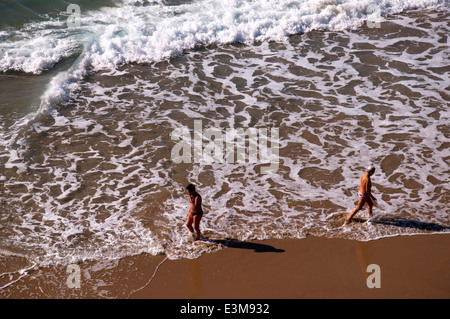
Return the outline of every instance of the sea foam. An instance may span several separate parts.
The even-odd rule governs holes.
[[[408,210],[402,218],[420,219],[419,212],[443,207],[444,199],[434,197],[446,177],[447,139],[441,129],[450,115],[441,105],[446,73],[427,72],[430,68],[446,66],[446,52],[437,50],[441,36],[417,37],[417,41],[434,44],[417,55],[390,48],[407,39],[368,38],[365,32],[348,32],[376,16],[366,12],[370,4],[377,3],[382,16],[413,8],[443,5],[445,1],[298,1],[201,1],[169,6],[162,1],[127,1],[120,7],[82,13],[81,27],[73,29],[48,30],[49,45],[41,48],[49,54],[21,60],[19,49],[7,51],[16,44],[30,48],[40,42],[11,40],[1,49],[11,58],[4,70],[37,74],[52,70],[56,64],[68,57],[64,50],[51,48],[59,45],[76,48],[78,57],[67,70],[54,75],[42,97],[39,109],[17,125],[29,128],[28,134],[2,127],[19,146],[2,154],[8,174],[5,184],[9,207],[21,207],[26,211],[17,218],[12,209],[5,212],[6,244],[13,246],[19,243],[30,258],[42,264],[69,263],[85,259],[111,259],[142,252],[167,254],[170,258],[195,257],[205,251],[186,240],[185,222],[187,201],[181,184],[183,167],[174,167],[164,153],[168,146],[165,133],[211,114],[208,125],[219,128],[265,126],[275,123],[283,128],[283,137],[280,141],[282,166],[275,176],[256,175],[253,164],[196,166],[186,173],[189,180],[199,183],[207,212],[201,226],[208,235],[242,240],[295,237],[324,233],[362,240],[369,240],[394,234],[424,232],[420,227],[403,227],[393,230],[382,224],[377,227],[366,224],[341,231],[339,223],[354,197],[351,192],[359,181],[361,165],[374,159],[382,163],[388,156],[400,158],[406,147],[409,151],[394,173],[380,170],[374,181],[377,190],[387,189],[380,201],[386,224],[400,210]],[[216,44],[220,49],[196,50],[161,69],[153,65],[139,69],[139,65],[164,60],[196,47]],[[308,35],[285,41],[289,35],[318,29],[340,31],[343,42],[331,32],[318,35],[312,40],[323,41],[317,51]],[[363,73],[362,65],[375,69],[378,77],[399,78],[397,82],[384,81],[377,85]],[[443,226],[448,220],[448,212],[441,208],[429,220]],[[409,86],[421,94],[416,98],[397,92],[396,85]],[[400,61],[423,69],[413,76],[402,70]],[[255,44],[238,49],[224,45],[235,42]],[[397,65],[386,70],[384,65],[376,65],[376,58]],[[40,114],[50,114],[54,121],[36,122]],[[434,120],[429,103],[437,105],[439,121]],[[374,55],[374,60],[364,64],[362,52]],[[376,103],[388,111],[362,109]],[[74,103],[70,113],[63,107],[66,100]],[[222,66],[231,69],[230,75],[218,74]],[[394,20],[408,27],[409,19],[405,17]],[[368,44],[369,50],[357,50],[359,43]],[[353,129],[361,123],[369,126],[363,130]],[[431,27],[420,31],[443,29],[430,23]],[[403,140],[403,136],[414,137],[418,142]],[[38,23],[26,28],[45,29]],[[225,115],[209,111],[219,107]],[[424,187],[413,185],[412,177]],[[148,216],[143,216],[142,209],[149,209]],[[349,89],[343,86],[357,80]],[[67,43],[61,33],[67,32]],[[246,84],[237,85],[236,78]]]
[[[61,20],[32,23],[22,30],[16,32],[16,36],[10,36],[0,44],[0,72],[17,71],[34,74],[38,74],[53,67],[57,63],[76,53],[89,55],[91,67],[95,69],[113,69],[125,63],[149,63],[169,58],[200,45],[223,44],[239,42],[270,41],[285,40],[289,35],[316,30],[338,31],[360,27],[364,22],[380,20],[384,16],[401,12],[410,9],[436,7],[446,5],[446,0],[409,1],[393,0],[314,1],[310,0],[295,1],[289,0],[234,0],[228,1],[208,0],[183,3],[178,5],[165,5],[165,1],[137,1],[125,1],[122,6],[84,12],[81,7],[80,27],[68,27],[63,14]],[[89,43],[89,50],[81,50]]]

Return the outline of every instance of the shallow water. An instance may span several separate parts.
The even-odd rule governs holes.
[[[354,16],[339,15],[351,4],[336,3],[333,7],[314,7],[316,16],[297,18],[305,6],[291,7],[281,0],[277,10],[264,1],[235,1],[232,18],[220,7],[216,18],[205,10],[215,3],[207,0],[202,12],[198,2],[175,3],[130,1],[125,4],[84,13],[80,29],[65,29],[63,20],[55,19],[0,33],[7,41],[1,45],[0,74],[0,151],[2,194],[0,221],[0,246],[4,267],[1,285],[6,286],[37,265],[67,264],[85,260],[112,260],[141,253],[165,254],[170,258],[194,258],[213,248],[191,243],[184,225],[189,205],[184,186],[193,182],[204,199],[203,232],[208,238],[245,240],[273,238],[302,238],[309,234],[363,240],[371,240],[389,236],[449,232],[449,83],[448,9],[441,6],[407,11],[394,15],[384,15],[379,28],[369,28],[364,19],[365,9],[358,11],[359,23]],[[229,129],[257,129],[260,144],[262,131],[267,131],[269,157],[277,161],[274,172],[262,173],[271,163],[261,152],[240,162],[238,157],[229,158],[224,138]],[[373,178],[373,192],[378,200],[374,223],[366,223],[367,211],[360,212],[355,223],[342,228],[343,221],[356,203],[360,176],[371,162],[378,168]],[[185,129],[192,151],[181,164],[172,154],[179,141],[173,133]],[[197,162],[195,151],[199,140],[204,155],[218,146],[222,153],[209,162]],[[16,49],[24,43],[30,48],[40,48],[34,56]],[[246,152],[254,140],[246,137]],[[215,140],[207,138],[207,132],[215,132]],[[225,21],[235,21],[227,29]]]

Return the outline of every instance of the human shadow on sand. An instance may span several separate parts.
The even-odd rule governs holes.
[[[399,227],[408,228],[413,228],[422,230],[433,231],[437,231],[450,230],[450,226],[442,226],[438,224],[434,223],[430,223],[400,218],[390,218],[380,217],[382,218],[377,218],[372,221],[373,224],[381,224]]]
[[[244,249],[253,250],[253,251],[258,253],[265,252],[271,252],[280,253],[286,251],[282,249],[278,249],[272,246],[265,244],[258,243],[252,242],[247,242],[234,239],[227,238],[225,239],[208,239],[209,242],[220,244],[224,245],[225,247],[232,248]]]

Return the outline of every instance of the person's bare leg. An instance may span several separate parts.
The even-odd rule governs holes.
[[[190,233],[194,235],[194,230],[192,226],[194,220],[193,216],[189,213],[188,219],[187,220],[186,225],[190,232]]]
[[[370,198],[367,200],[368,206],[369,219],[372,219],[373,217],[372,209],[373,207],[373,203],[371,199]]]
[[[200,240],[201,238],[200,225],[200,221],[202,217],[202,215],[197,215],[193,217],[194,222],[194,226],[197,236],[197,240]]]
[[[350,214],[347,218],[346,220],[346,224],[349,223],[354,216],[359,210],[363,208],[365,201],[365,199],[360,197],[357,205],[353,211]]]

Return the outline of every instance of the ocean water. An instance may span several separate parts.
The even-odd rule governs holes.
[[[335,237],[366,241],[392,236],[450,232],[449,204],[450,158],[449,1],[230,0],[166,1],[125,0],[121,1],[72,1],[78,8],[61,1],[1,1],[0,6],[0,287],[8,287],[34,267],[70,264],[87,260],[113,260],[142,253],[165,254],[169,258],[193,258],[222,247],[193,244],[184,225],[189,202],[184,189],[188,183],[194,183],[203,198],[205,214],[201,226],[205,236],[212,239],[246,240],[277,238],[302,238],[308,235]],[[378,200],[373,223],[367,223],[367,210],[361,211],[352,225],[341,226],[356,203],[360,177],[371,162],[377,169],[373,179],[373,193]],[[223,138],[230,129],[251,132],[267,132],[267,154],[250,155],[253,141],[249,136],[244,146],[249,154],[244,159],[226,158],[230,153]],[[184,162],[174,157],[174,150],[181,140],[188,144]],[[214,160],[197,160],[195,152],[199,145],[204,153],[215,154]],[[184,132],[185,140],[178,139],[175,132]],[[272,163],[274,170],[262,172]]]

